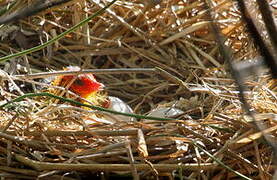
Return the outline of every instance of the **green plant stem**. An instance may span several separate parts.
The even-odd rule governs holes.
[[[44,48],[58,40],[62,38],[67,34],[72,32],[83,25],[88,22],[92,19],[100,15],[101,14],[108,8],[118,0],[113,0],[113,1],[103,8],[99,10],[95,13],[87,18],[83,20],[79,23],[55,37],[48,41],[38,46],[36,46],[32,48],[25,50],[22,51],[17,53],[8,55],[0,58],[0,62],[3,62],[12,58],[13,58],[24,55],[37,51]]]
[[[42,96],[46,96],[58,99],[64,102],[68,102],[76,105],[81,106],[87,107],[92,109],[95,110],[106,112],[114,114],[122,115],[132,117],[139,119],[143,119],[156,120],[162,121],[167,120],[165,121],[171,120],[175,120],[177,119],[167,118],[162,118],[150,116],[146,116],[135,114],[126,113],[115,111],[97,106],[85,104],[81,103],[82,102],[75,101],[71,99],[58,96],[52,94],[50,93],[44,92],[42,93],[29,93],[18,97],[2,105],[0,105],[0,109],[2,109],[6,106],[10,104],[15,102],[19,102],[25,99],[26,98],[31,97]]]

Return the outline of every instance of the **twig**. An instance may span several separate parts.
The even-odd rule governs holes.
[[[135,162],[131,146],[131,144],[130,140],[128,140],[125,142],[126,152],[127,150],[128,160],[129,160],[132,174],[134,180],[139,180],[139,176],[135,165]]]
[[[78,164],[56,163],[51,163],[45,162],[35,161],[23,156],[19,155],[16,154],[15,157],[18,161],[37,170],[41,171],[48,170],[55,170],[76,171],[123,171],[130,170],[130,164]],[[202,171],[203,170],[207,170],[216,169],[218,168],[215,164],[211,163],[200,163],[202,164],[194,163],[189,163],[187,164],[179,164],[181,165],[173,164],[153,164],[153,166],[156,170],[170,172],[179,168],[181,168],[185,170],[193,170],[191,171],[199,170],[200,167]],[[134,165],[138,171],[147,170],[151,170],[151,168],[146,164],[134,164]]]
[[[273,50],[276,54],[277,52],[277,39],[276,37],[277,31],[275,22],[272,16],[272,12],[268,3],[266,0],[260,0],[256,1],[258,5],[260,11],[266,28],[267,28],[267,32],[271,41],[273,48]],[[277,67],[277,66],[275,66],[275,71]]]
[[[263,57],[264,57],[265,63],[270,70],[273,77],[273,78],[277,78],[277,70],[276,72],[277,66],[277,61],[274,56],[274,55],[271,54],[269,49],[266,45],[263,39],[252,20],[251,19],[246,9],[245,3],[241,0],[237,0],[239,9],[240,9],[242,17],[246,23],[248,31],[249,31],[253,38],[254,42],[255,45],[259,47],[260,52]],[[273,23],[272,26],[274,25]]]
[[[33,170],[23,169],[15,168],[4,166],[0,166],[0,170],[3,171],[14,173],[22,174],[31,176],[35,176],[39,175],[39,172],[37,172]]]
[[[137,133],[138,129],[134,128],[129,128],[131,129],[117,130],[100,130],[82,131],[71,131],[53,130],[47,130],[42,132],[34,131],[24,131],[24,135],[31,136],[41,136],[42,133],[46,135],[47,137],[62,136],[84,136],[88,137],[99,136],[133,136],[137,135]],[[11,134],[14,135],[17,133],[14,131],[6,131],[7,134]],[[152,130],[150,129],[143,129],[141,130],[145,133],[147,133]]]
[[[119,69],[84,69],[76,71],[77,70],[69,71],[62,71],[46,72],[29,74],[19,75],[14,75],[15,78],[30,79],[44,78],[52,76],[67,75],[72,75],[87,74],[91,73],[96,74],[113,74],[132,73],[152,73],[156,72],[156,69],[152,68],[121,68]]]

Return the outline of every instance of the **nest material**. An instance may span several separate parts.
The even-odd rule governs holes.
[[[146,178],[158,176],[216,179],[241,177],[238,172],[250,178],[271,179],[273,171],[271,149],[261,138],[261,133],[255,131],[249,117],[244,116],[234,82],[224,66],[224,60],[220,57],[209,26],[207,10],[201,1],[166,1],[118,1],[107,12],[95,18],[86,25],[45,49],[27,56],[28,62],[17,57],[18,62],[32,72],[48,71],[44,68],[59,70],[68,65],[80,65],[84,68],[139,68],[158,67],[170,73],[163,76],[156,73],[149,74],[139,73],[98,75],[97,77],[108,89],[109,94],[121,98],[131,106],[137,114],[144,114],[160,106],[181,108],[185,113],[169,121],[152,121],[140,119],[136,122],[122,122],[110,125],[102,122],[87,124],[86,121],[91,120],[92,112],[66,103],[58,104],[54,103],[48,98],[29,98],[1,110],[1,166],[2,176],[21,179],[28,178],[57,178],[72,179],[94,175],[102,178],[106,175],[120,177],[127,176]],[[2,52],[8,53],[40,43],[39,39],[46,41],[50,37],[54,37],[96,11],[103,6],[83,1],[70,1],[67,6],[52,9],[20,21],[22,39],[17,37],[4,36],[0,47]],[[234,60],[239,60],[255,57],[257,53],[246,33],[238,11],[234,7],[233,1],[213,1],[213,12],[218,15],[216,20],[226,38],[226,43],[234,53]],[[247,81],[248,89],[246,94],[252,108],[257,111],[256,118],[266,126],[265,131],[276,143],[276,82],[266,74]],[[3,72],[6,79],[1,89],[3,100],[9,100],[17,96],[34,91],[35,86],[21,85]],[[23,73],[26,69],[15,68],[12,62],[4,70]],[[33,82],[49,88],[49,84]],[[37,33],[36,29],[41,29],[43,34]],[[18,25],[7,25],[4,27],[13,27]]]

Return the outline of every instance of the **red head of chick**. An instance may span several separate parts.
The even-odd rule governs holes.
[[[132,109],[125,103],[121,100],[119,98],[110,96],[106,96],[105,93],[101,93],[104,87],[104,85],[96,80],[93,74],[89,73],[90,74],[71,75],[67,75],[59,76],[53,81],[53,85],[60,86],[68,88],[73,92],[83,98],[90,102],[94,105],[101,106],[113,110],[121,112],[129,113],[133,113]],[[119,115],[115,115],[111,121],[111,123],[115,119],[129,121],[133,118]],[[63,70],[70,71],[80,71],[80,68],[76,66],[70,66],[66,68]],[[83,101],[82,101],[84,103],[88,103]]]
[[[96,80],[93,74],[89,74],[69,75],[65,75],[56,77],[52,84],[58,86],[66,87],[67,88],[76,94],[85,99],[91,102],[96,105],[101,105],[105,102],[106,96],[99,92],[103,91],[104,85]],[[76,66],[70,66],[65,68],[64,69],[64,70],[69,71],[80,71],[80,68]]]
[[[67,84],[72,83],[69,87],[69,89],[80,96],[84,98],[87,98],[90,94],[98,92],[103,89],[104,85],[96,80],[93,74],[82,74],[78,75],[68,75],[60,77],[61,79],[60,78],[61,83],[66,85]],[[79,67],[75,66],[70,66],[66,68],[65,69],[65,70],[70,71],[79,71],[80,69]]]

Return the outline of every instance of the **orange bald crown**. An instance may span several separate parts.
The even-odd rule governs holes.
[[[103,89],[104,85],[103,84],[98,82],[93,75],[94,74],[82,74],[78,75],[66,75],[61,77],[61,82],[63,85],[67,85],[69,83],[74,79],[75,79],[69,87],[69,89],[80,96],[84,98],[88,97],[91,94],[97,92]],[[70,66],[66,68],[65,69],[65,70],[72,71],[79,71],[80,69],[79,67],[75,66]]]

